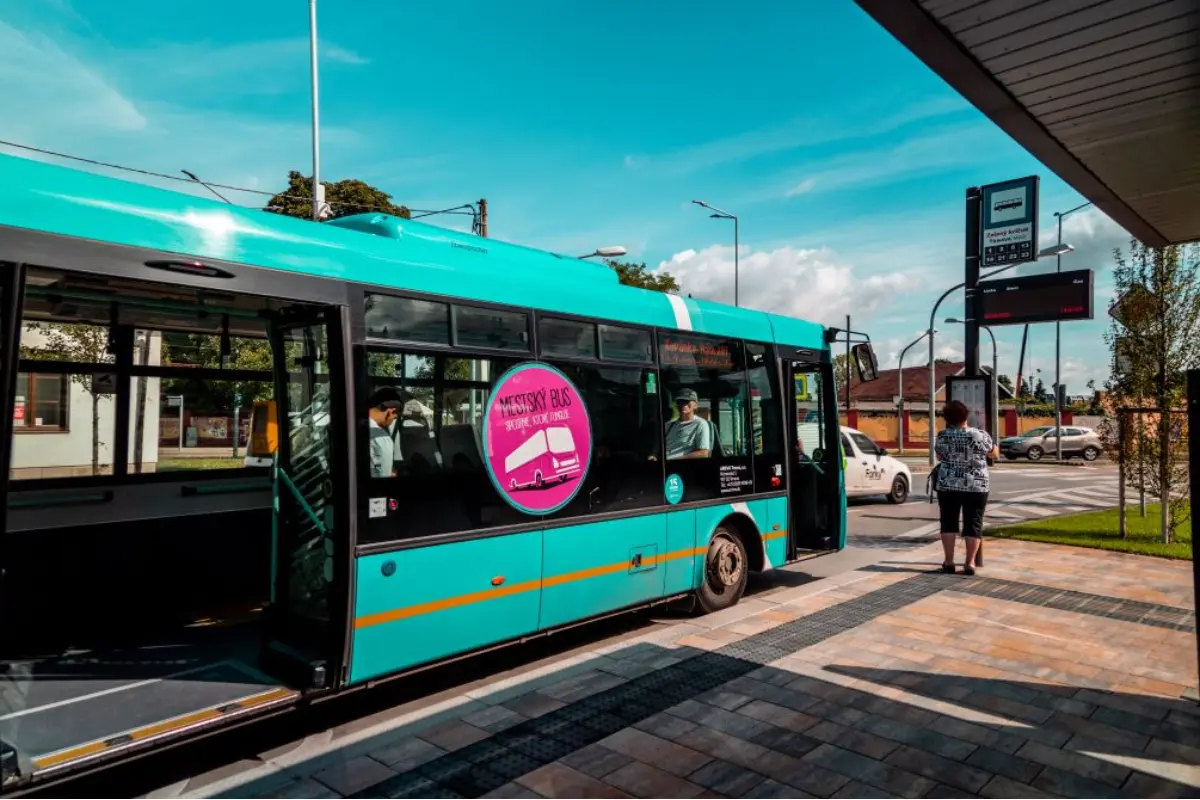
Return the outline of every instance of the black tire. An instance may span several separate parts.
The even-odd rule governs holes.
[[[909,485],[907,479],[902,475],[897,475],[893,481],[891,490],[887,497],[888,501],[893,504],[903,504],[908,499],[909,491]]]
[[[744,593],[748,579],[749,564],[746,550],[739,536],[731,529],[721,526],[714,533],[705,557],[705,569],[702,583],[696,594],[700,610],[704,613],[712,613],[736,605]]]
[[[1013,461],[1017,460],[1018,456],[1014,454],[1005,454],[1004,457],[1006,460]]]
[[[1096,460],[1100,454],[1100,449],[1093,446],[1088,446],[1082,451],[1082,456],[1085,461],[1091,462]]]
[[[1040,461],[1044,454],[1044,452],[1041,447],[1034,445],[1029,448],[1027,452],[1027,458],[1031,461]]]
[[[544,484],[544,479],[542,473],[536,470],[534,478],[534,484],[537,489],[541,489]]]

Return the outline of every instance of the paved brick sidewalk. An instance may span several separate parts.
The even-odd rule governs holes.
[[[926,572],[939,559],[932,547],[917,552],[915,562],[888,562],[816,583],[767,591],[715,616],[688,618],[645,636],[612,644],[386,713],[156,792],[153,796],[232,797],[808,797],[1011,797],[1200,796],[1200,705],[1182,695],[1196,692],[1195,627],[1189,564],[1111,553],[1000,540],[989,542],[987,568],[973,579]]]

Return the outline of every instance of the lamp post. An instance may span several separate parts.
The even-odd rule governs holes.
[[[991,420],[992,434],[995,441],[999,441],[998,388],[998,353],[997,344],[994,334],[988,326],[980,326],[989,334],[993,347],[992,372],[992,409]],[[966,324],[972,320],[962,320],[952,317],[945,320],[947,324]]]
[[[943,301],[953,292],[965,286],[965,282],[961,282],[947,290],[936,301],[931,311],[928,329],[929,339],[929,426],[928,462],[931,467],[936,463],[935,448],[935,432],[934,413],[936,402],[935,333],[934,327],[937,311]],[[1071,244],[1059,244],[1039,251],[1037,258],[1062,255],[1075,249]],[[1019,264],[1011,264],[994,270],[986,275],[980,276],[980,280],[985,280],[1019,266]]]
[[[1062,458],[1062,398],[1061,375],[1061,321],[1056,320],[1055,353],[1055,418],[1056,448],[1056,458],[1061,464]],[[1057,218],[1057,247],[1062,248],[1062,222],[1064,217],[1088,207],[1093,203],[1087,202],[1065,212],[1057,212],[1053,215]],[[1061,272],[1061,257],[1063,253],[1059,251],[1056,255],[1056,272]]]
[[[310,54],[312,122],[313,180],[313,198],[312,217],[314,221],[321,221],[324,196],[323,186],[320,182],[320,155],[318,71],[317,30],[317,0],[309,0],[310,12]]]
[[[692,203],[707,209],[711,211],[710,217],[721,219],[729,219],[733,221],[734,227],[734,249],[735,271],[734,282],[735,298],[735,307],[739,306],[739,219],[737,215],[722,210],[712,206],[705,201],[693,200]]]
[[[919,336],[902,350],[899,356],[898,367],[898,387],[900,402],[898,418],[898,440],[899,454],[904,455],[904,394],[903,371],[903,360],[908,351],[931,333],[927,331]]]
[[[617,258],[626,255],[627,251],[625,247],[621,246],[598,247],[591,253],[578,256],[581,260],[595,257],[606,258]]]

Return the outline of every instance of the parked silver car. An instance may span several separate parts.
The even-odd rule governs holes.
[[[1047,455],[1054,456],[1057,451],[1058,441],[1055,426],[1043,426],[1014,437],[1008,437],[998,442],[1001,455],[1010,460],[1024,457],[1036,462]],[[1102,452],[1102,446],[1098,435],[1093,429],[1065,425],[1062,429],[1062,450],[1064,458],[1081,457],[1087,461],[1094,461]]]

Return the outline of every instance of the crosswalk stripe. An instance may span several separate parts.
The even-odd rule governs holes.
[[[935,522],[897,535],[895,538],[900,539],[907,539],[918,538],[939,532],[940,528],[940,522]]]
[[[1044,517],[1057,513],[1057,510],[1034,506],[1030,506],[1014,504],[1008,507],[1014,510],[1020,510],[1024,515]]]

